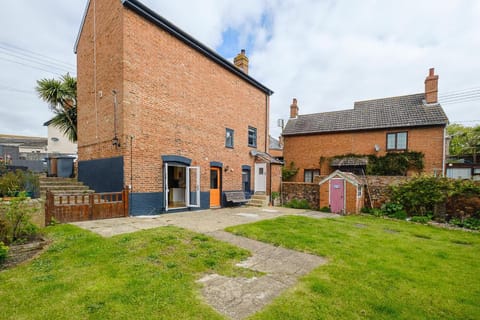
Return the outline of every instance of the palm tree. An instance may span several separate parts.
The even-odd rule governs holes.
[[[77,82],[76,78],[71,76],[67,73],[58,80],[56,79],[47,79],[45,78],[37,81],[36,91],[41,99],[49,104],[49,107],[55,115],[49,122],[59,129],[73,142],[77,142]]]

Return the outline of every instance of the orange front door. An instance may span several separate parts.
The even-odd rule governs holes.
[[[219,207],[221,202],[220,192],[221,188],[221,184],[220,175],[221,171],[220,168],[211,168],[210,181],[210,207]]]

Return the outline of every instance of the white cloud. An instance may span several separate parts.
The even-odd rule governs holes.
[[[298,98],[301,114],[353,107],[353,101],[421,92],[429,68],[434,66],[440,77],[440,93],[472,87],[480,87],[478,55],[480,51],[480,5],[478,1],[411,1],[374,1],[262,0],[227,1],[221,0],[189,1],[185,0],[144,0],[145,4],[210,47],[218,48],[222,45],[224,32],[232,28],[241,33],[234,51],[247,46],[253,38],[253,47],[248,52],[250,60],[250,74],[276,92],[271,99],[271,125],[273,134],[277,136],[276,119],[287,118],[292,97]],[[16,0],[5,2],[0,13],[0,42],[6,42],[74,64],[75,56],[72,50],[87,0],[47,1]],[[55,76],[49,73],[6,62],[0,49],[0,132],[5,133],[24,133],[44,135],[47,131],[40,125],[51,116],[46,105],[32,94],[36,79]],[[480,120],[480,109],[477,102],[443,106],[451,120]],[[31,93],[7,92],[1,86],[14,87]]]

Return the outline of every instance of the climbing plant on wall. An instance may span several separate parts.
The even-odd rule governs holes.
[[[424,156],[422,152],[409,151],[411,152],[391,153],[387,153],[386,155],[378,157],[374,155],[369,155],[369,161],[367,167],[367,174],[372,175],[382,175],[393,176],[397,175],[402,176],[406,175],[408,170],[414,170],[420,173],[424,167]]]
[[[424,167],[424,156],[423,152],[410,151],[406,152],[389,152],[383,156],[350,154],[331,157],[330,161],[340,158],[368,158],[368,162],[366,166],[366,174],[371,175],[400,176],[405,176],[408,170],[414,170],[420,173]]]

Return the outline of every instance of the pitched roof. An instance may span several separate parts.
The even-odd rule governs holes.
[[[122,2],[123,6],[131,10],[140,16],[151,22],[194,49],[213,61],[241,78],[250,84],[267,94],[271,96],[274,92],[238,68],[232,63],[224,58],[214,51],[193,37],[140,2],[136,0],[118,0]],[[76,54],[79,41],[90,3],[90,0],[88,0],[74,47],[74,51]]]
[[[282,145],[281,145],[279,140],[269,135],[269,149],[279,150],[283,150],[283,149]]]
[[[318,184],[322,184],[332,179],[333,178],[340,177],[345,179],[351,183],[358,186],[359,185],[364,185],[365,183],[364,179],[361,178],[352,173],[348,172],[344,172],[339,170],[336,170],[328,176],[323,179]]]
[[[424,93],[410,95],[355,102],[353,109],[304,115],[299,115],[297,118],[289,120],[284,131],[284,135],[291,135],[348,131],[409,127],[421,126],[444,125],[448,124],[448,119],[443,110],[440,104],[424,104]]]
[[[47,146],[48,142],[48,138],[44,137],[21,136],[16,135],[12,135],[0,134],[0,144],[3,145],[15,145],[27,147],[43,147]]]

